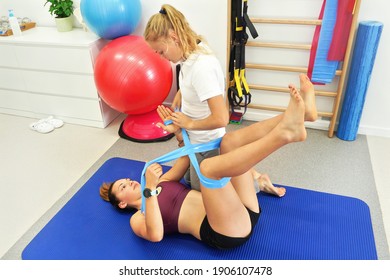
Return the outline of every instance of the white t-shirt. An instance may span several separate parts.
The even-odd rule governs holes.
[[[207,118],[211,113],[211,112],[208,106],[207,99],[220,95],[224,96],[225,90],[224,76],[219,62],[213,54],[197,53],[193,53],[182,63],[179,77],[179,81],[182,97],[181,111],[186,115],[194,120]],[[212,130],[187,130],[191,143],[205,143],[223,136],[226,132],[225,127]],[[199,43],[204,47],[206,47],[203,43]]]

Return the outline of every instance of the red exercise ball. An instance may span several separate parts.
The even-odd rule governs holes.
[[[142,36],[129,35],[120,37],[111,41],[102,49],[98,55],[95,63],[94,72],[95,83],[98,91],[102,99],[111,107],[120,112],[128,114],[140,114],[152,111],[165,100],[169,93],[172,85],[172,68],[170,62],[163,58],[152,50]]]

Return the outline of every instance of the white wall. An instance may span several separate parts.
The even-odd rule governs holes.
[[[145,26],[147,21],[151,15],[158,12],[163,3],[170,3],[184,13],[192,27],[200,34],[204,35],[225,68],[226,54],[226,26],[227,8],[225,0],[210,1],[206,0],[189,1],[175,0],[168,0],[164,1],[160,0],[141,0],[143,14],[139,26],[134,34],[142,35]],[[47,0],[0,0],[0,16],[7,15],[9,8],[13,8],[17,17],[29,17],[36,22],[38,26],[55,26],[54,19],[48,12],[48,6],[44,6]],[[80,7],[80,0],[73,0],[75,7]],[[81,26],[75,20],[75,27]]]
[[[11,8],[15,11],[15,16],[20,17],[29,17],[35,22],[42,26],[54,26],[54,20],[51,16],[48,11],[48,6],[44,6],[47,0],[2,0],[0,3],[0,15],[2,16],[8,14],[7,10]],[[75,0],[75,4],[79,5],[80,0]]]
[[[390,95],[385,82],[390,80],[390,72],[387,68],[390,63],[389,51],[390,47],[390,32],[387,25],[390,21],[390,15],[389,2],[385,0],[362,0],[359,16],[359,21],[372,20],[383,22],[384,27],[373,71],[368,90],[360,126],[359,133],[371,135],[376,135],[390,137]],[[227,0],[198,0],[194,1],[172,0],[141,0],[143,11],[143,15],[140,25],[135,33],[141,35],[146,22],[150,15],[158,11],[162,3],[169,3],[175,6],[187,16],[189,22],[197,32],[205,36],[220,60],[223,67],[226,68],[226,32]],[[249,0],[249,13],[257,16],[270,15],[277,17],[316,17],[323,0]],[[28,16],[40,26],[54,26],[54,21],[44,6],[45,0],[0,0],[0,15],[6,15],[8,8],[13,8],[17,16]],[[260,38],[271,37],[285,31],[284,38],[293,41],[298,35],[305,40],[310,41],[312,34],[303,28],[298,28],[291,32],[286,29],[282,31],[279,26],[272,30],[262,26],[259,30]],[[286,57],[275,51],[264,51],[260,56],[272,59],[283,59],[283,62],[297,65],[306,63],[304,54],[298,52]],[[289,75],[269,77],[270,73],[264,73],[263,76],[268,79],[277,79],[285,84],[284,79],[291,80]],[[267,98],[266,102],[280,102],[278,95]],[[319,106],[328,107],[327,101],[319,99]],[[74,0],[75,6],[79,6],[80,0]],[[253,54],[251,59],[259,59],[257,54]],[[246,57],[250,56],[249,50]]]

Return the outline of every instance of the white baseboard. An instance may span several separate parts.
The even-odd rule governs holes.
[[[386,128],[377,127],[362,125],[359,127],[358,134],[361,134],[369,136],[374,136],[381,137],[390,138],[390,129]]]

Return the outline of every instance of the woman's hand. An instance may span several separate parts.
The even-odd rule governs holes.
[[[171,116],[171,118],[173,122],[173,124],[181,128],[188,129],[192,129],[193,124],[193,120],[182,112],[173,112]]]
[[[169,108],[162,105],[159,105],[157,108],[157,112],[161,119],[164,123],[157,123],[157,126],[170,133],[175,133],[179,131],[180,129],[180,127],[174,124],[172,120],[172,113],[173,113]],[[169,124],[163,124],[168,122],[170,121],[173,123]]]
[[[156,163],[152,163],[146,170],[145,175],[146,181],[146,185],[148,188],[155,189],[159,182],[159,180],[163,173],[161,164]]]
[[[171,109],[162,105],[157,106],[157,111],[160,117],[164,122],[164,124],[162,123],[157,123],[157,126],[163,129],[168,132],[173,133],[174,133],[178,132],[180,128],[189,129],[191,129],[193,122],[193,120],[181,112],[175,112],[171,111]],[[170,120],[171,124],[167,124]]]

